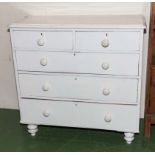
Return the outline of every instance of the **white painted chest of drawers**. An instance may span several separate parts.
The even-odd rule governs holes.
[[[143,17],[139,16],[58,16],[59,17],[35,17],[29,18],[20,23],[10,25],[12,46],[14,62],[21,120],[21,123],[28,124],[28,130],[33,137],[36,134],[38,125],[46,125],[76,127],[103,129],[124,132],[127,143],[131,143],[134,138],[134,133],[139,133],[139,118],[141,91],[142,53],[143,41],[143,35],[145,26]]]

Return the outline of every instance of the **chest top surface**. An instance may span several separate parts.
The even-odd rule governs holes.
[[[83,16],[75,15],[66,15],[62,16],[28,16],[24,19],[11,25],[10,24],[10,28],[123,28],[130,29],[128,28],[141,29],[145,29],[146,27],[145,20],[143,16],[141,15],[81,15]]]

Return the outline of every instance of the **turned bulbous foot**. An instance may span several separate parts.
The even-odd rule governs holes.
[[[38,131],[38,126],[37,125],[29,124],[28,126],[27,124],[28,132],[32,135],[30,136],[35,136],[37,131]]]
[[[125,141],[126,139],[127,144],[131,144],[134,139],[134,133],[124,133],[125,136],[124,137]]]

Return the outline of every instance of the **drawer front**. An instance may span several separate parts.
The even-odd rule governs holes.
[[[19,70],[30,71],[34,71],[55,72],[63,72],[82,73],[99,74],[126,75],[130,76],[131,75],[138,75],[139,54],[113,54],[93,53],[89,54],[85,53],[77,53],[74,55],[73,53],[55,52],[16,52],[17,64],[18,71]]]
[[[23,74],[19,74],[19,81],[21,97],[30,98],[39,98],[52,99],[73,100],[80,101],[80,100],[92,102],[99,102],[103,103],[105,100],[105,102],[128,104],[137,104],[137,86],[138,80],[136,79],[129,79],[109,78],[111,77],[106,78],[94,76],[94,77],[75,75],[61,74],[55,75],[57,74],[49,75],[39,75]]]
[[[41,31],[14,31],[13,34],[13,45],[16,49],[29,50],[52,50],[57,51],[72,50],[72,32],[70,31],[48,31],[43,32]]]
[[[50,125],[63,126],[75,127],[90,128],[113,130],[127,132],[139,132],[139,108],[138,106],[126,105],[113,105],[101,104],[87,103],[77,102],[79,103],[72,102],[56,101],[40,100],[36,100],[22,99],[20,104],[21,122],[21,123],[32,124]]]
[[[114,52],[120,51],[124,52],[124,50],[127,51],[136,51],[140,50],[140,32],[76,32],[76,50],[79,51],[90,51],[95,52],[100,51],[116,51]]]

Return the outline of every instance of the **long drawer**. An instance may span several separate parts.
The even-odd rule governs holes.
[[[54,52],[30,52],[18,51],[20,52],[16,52],[17,68],[19,70],[30,71],[34,71],[55,72],[61,72],[82,73],[98,74],[123,75],[129,75],[127,76],[134,75],[138,75],[139,55],[140,54],[114,54],[92,53],[89,54],[85,53],[80,53],[72,54],[74,53]]]
[[[117,52],[117,51],[121,52],[128,51],[136,51],[140,50],[140,32],[121,32],[115,31],[111,32],[107,31],[95,32],[86,32],[78,31],[80,32],[76,32],[76,50],[79,51],[88,51],[92,52],[96,51],[100,52],[105,51],[112,51]]]
[[[109,130],[113,130],[127,132],[139,132],[139,106],[127,105],[113,105],[101,104],[87,103],[77,102],[79,103],[74,102],[56,101],[40,100],[22,99],[20,104],[21,122],[22,123],[31,124],[46,125],[67,126],[72,127],[93,128]]]
[[[29,50],[41,50],[60,51],[69,50],[71,51],[73,47],[73,43],[72,31],[13,31],[13,44],[14,48],[18,49]]]
[[[110,77],[106,78],[99,76],[91,76],[93,77],[81,75],[58,74],[54,74],[50,75],[51,74],[43,75],[19,74],[19,78],[20,92],[21,97],[30,98],[52,99],[70,100],[81,101],[98,102],[105,103],[103,102],[109,103],[107,102],[121,104],[119,103],[126,104],[137,104],[137,88],[138,80],[136,79],[128,79],[114,78]]]

